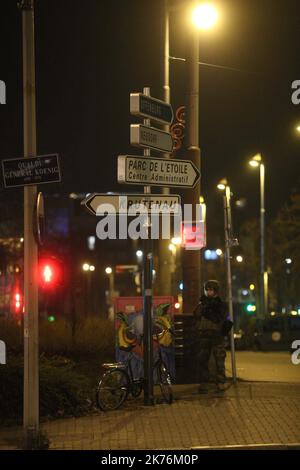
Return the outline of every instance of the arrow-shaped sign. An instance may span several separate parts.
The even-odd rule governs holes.
[[[191,188],[195,186],[198,181],[200,176],[200,172],[192,162],[188,160],[172,159],[165,159],[146,157],[127,155],[120,155],[118,158],[118,182],[121,183],[150,186],[159,186],[176,187]]]
[[[145,95],[141,93],[130,93],[130,110],[131,114],[151,119],[164,124],[171,124],[173,120],[173,112],[172,108],[170,104],[152,97]]]
[[[171,134],[152,127],[148,127],[140,124],[131,124],[130,129],[130,141],[131,145],[140,147],[144,147],[163,152],[171,153],[173,148],[173,142]]]
[[[145,212],[145,208],[151,214],[156,213],[164,213],[175,214],[179,213],[181,199],[179,195],[133,194],[103,194],[95,193],[90,195],[81,202],[92,214],[100,216],[110,214],[126,214],[135,216],[137,211]]]

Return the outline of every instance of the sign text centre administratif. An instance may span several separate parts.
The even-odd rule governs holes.
[[[199,170],[195,167],[191,161],[175,159],[177,160],[155,158],[124,155],[120,155],[118,158],[118,182],[130,184],[144,184],[164,186],[189,187],[193,187],[198,181],[200,175]]]

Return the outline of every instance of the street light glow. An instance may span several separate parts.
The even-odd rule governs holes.
[[[139,250],[136,251],[136,255],[139,259],[140,258],[143,256],[143,251]]]
[[[257,153],[259,154],[254,155],[249,162],[249,165],[253,167],[257,167],[260,166],[262,159],[261,154]]]
[[[90,265],[88,263],[84,263],[82,267],[82,268],[84,271],[88,271],[90,269]]]
[[[169,247],[169,249],[174,255],[176,252],[176,246],[172,243],[170,243],[168,249]]]
[[[207,30],[211,28],[216,24],[218,17],[218,12],[214,6],[208,3],[204,3],[199,5],[195,7],[192,13],[192,20],[194,24],[198,29]]]
[[[224,178],[220,180],[217,186],[218,189],[223,191],[225,190],[227,185],[228,185],[228,182],[226,178]]]
[[[291,264],[292,263],[292,259],[290,258],[286,258],[288,259],[285,259],[286,264]]]
[[[219,256],[221,256],[223,253],[221,249],[216,249],[216,254]]]
[[[94,265],[90,265],[89,270],[93,272],[94,270],[95,272],[95,266]]]
[[[108,274],[112,274],[112,268],[110,267],[106,267],[105,271],[107,275]]]
[[[296,127],[296,130],[299,134],[300,132],[300,125],[299,125]]]
[[[239,256],[236,256],[236,261],[240,263],[243,262],[243,257],[241,255],[237,255]]]

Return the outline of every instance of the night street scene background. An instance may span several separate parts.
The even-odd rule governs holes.
[[[43,228],[38,240],[36,214],[27,229],[23,186],[7,188],[4,162],[0,178],[0,449],[32,448],[75,449],[160,449],[150,431],[135,439],[118,433],[105,440],[84,437],[84,431],[73,440],[56,434],[55,423],[69,417],[102,419],[104,412],[96,406],[95,390],[103,371],[101,363],[124,361],[132,353],[134,374],[145,375],[140,385],[141,397],[127,399],[117,411],[104,415],[113,420],[132,409],[138,418],[144,407],[168,407],[159,396],[155,377],[153,403],[151,397],[150,323],[164,332],[153,340],[154,362],[161,356],[170,372],[174,397],[170,409],[175,410],[180,428],[180,399],[204,408],[209,401],[228,399],[226,411],[217,408],[205,417],[213,426],[224,419],[234,430],[234,400],[240,401],[240,414],[249,413],[239,436],[225,433],[206,442],[199,429],[191,440],[162,440],[161,449],[221,448],[227,445],[249,448],[253,445],[278,448],[300,447],[299,408],[300,378],[300,63],[299,59],[300,7],[298,0],[220,0],[213,3],[219,13],[214,27],[197,31],[191,20],[192,9],[199,3],[187,0],[85,0],[34,0],[34,24],[36,115],[36,151],[25,156],[58,155],[62,181],[37,185],[37,192],[43,192],[45,216],[38,219]],[[171,129],[151,120],[151,126],[170,132],[183,131],[170,158],[191,161],[201,175],[194,188],[170,187],[169,195],[181,195],[181,203],[205,204],[206,217],[201,229],[207,240],[195,251],[171,233],[168,240],[109,239],[100,241],[95,231],[100,218],[90,214],[82,202],[92,193],[144,193],[144,184],[118,184],[118,155],[132,155],[166,159],[166,154],[151,149],[151,157],[130,143],[130,124],[143,124],[143,118],[130,114],[130,93],[141,93],[149,86],[151,97],[164,101],[164,57],[166,13],[169,17],[169,88],[174,117]],[[0,13],[0,161],[24,158],[24,100],[23,65],[25,45],[22,16],[29,18],[31,1],[1,0]],[[220,281],[220,297],[226,301],[233,328],[226,339],[226,389],[221,397],[211,390],[216,374],[213,354],[210,360],[210,392],[199,399],[194,342],[194,310],[208,278]],[[199,81],[195,99],[199,108],[199,125],[194,125],[201,152],[201,165],[190,149],[189,133],[193,125],[190,111],[193,41],[197,36]],[[271,435],[277,427],[267,404],[268,398],[290,418],[285,432]],[[158,184],[150,188],[156,197],[168,194]],[[226,233],[229,210],[224,204],[230,204],[232,227]],[[36,199],[24,183],[32,204]],[[153,265],[147,261],[150,251],[153,255]],[[253,402],[247,407],[248,392]],[[172,425],[166,434],[173,436]],[[261,437],[263,427],[268,437]]]

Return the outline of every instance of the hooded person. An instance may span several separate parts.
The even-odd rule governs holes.
[[[226,378],[225,373],[225,362],[226,354],[225,343],[223,333],[223,326],[227,316],[227,304],[220,299],[219,292],[219,283],[215,280],[210,280],[204,283],[204,295],[199,299],[199,303],[194,311],[196,334],[196,351],[199,380],[199,393],[205,393],[208,391],[209,373],[209,363],[210,355],[213,354],[216,365],[216,383],[218,391],[224,391]]]

